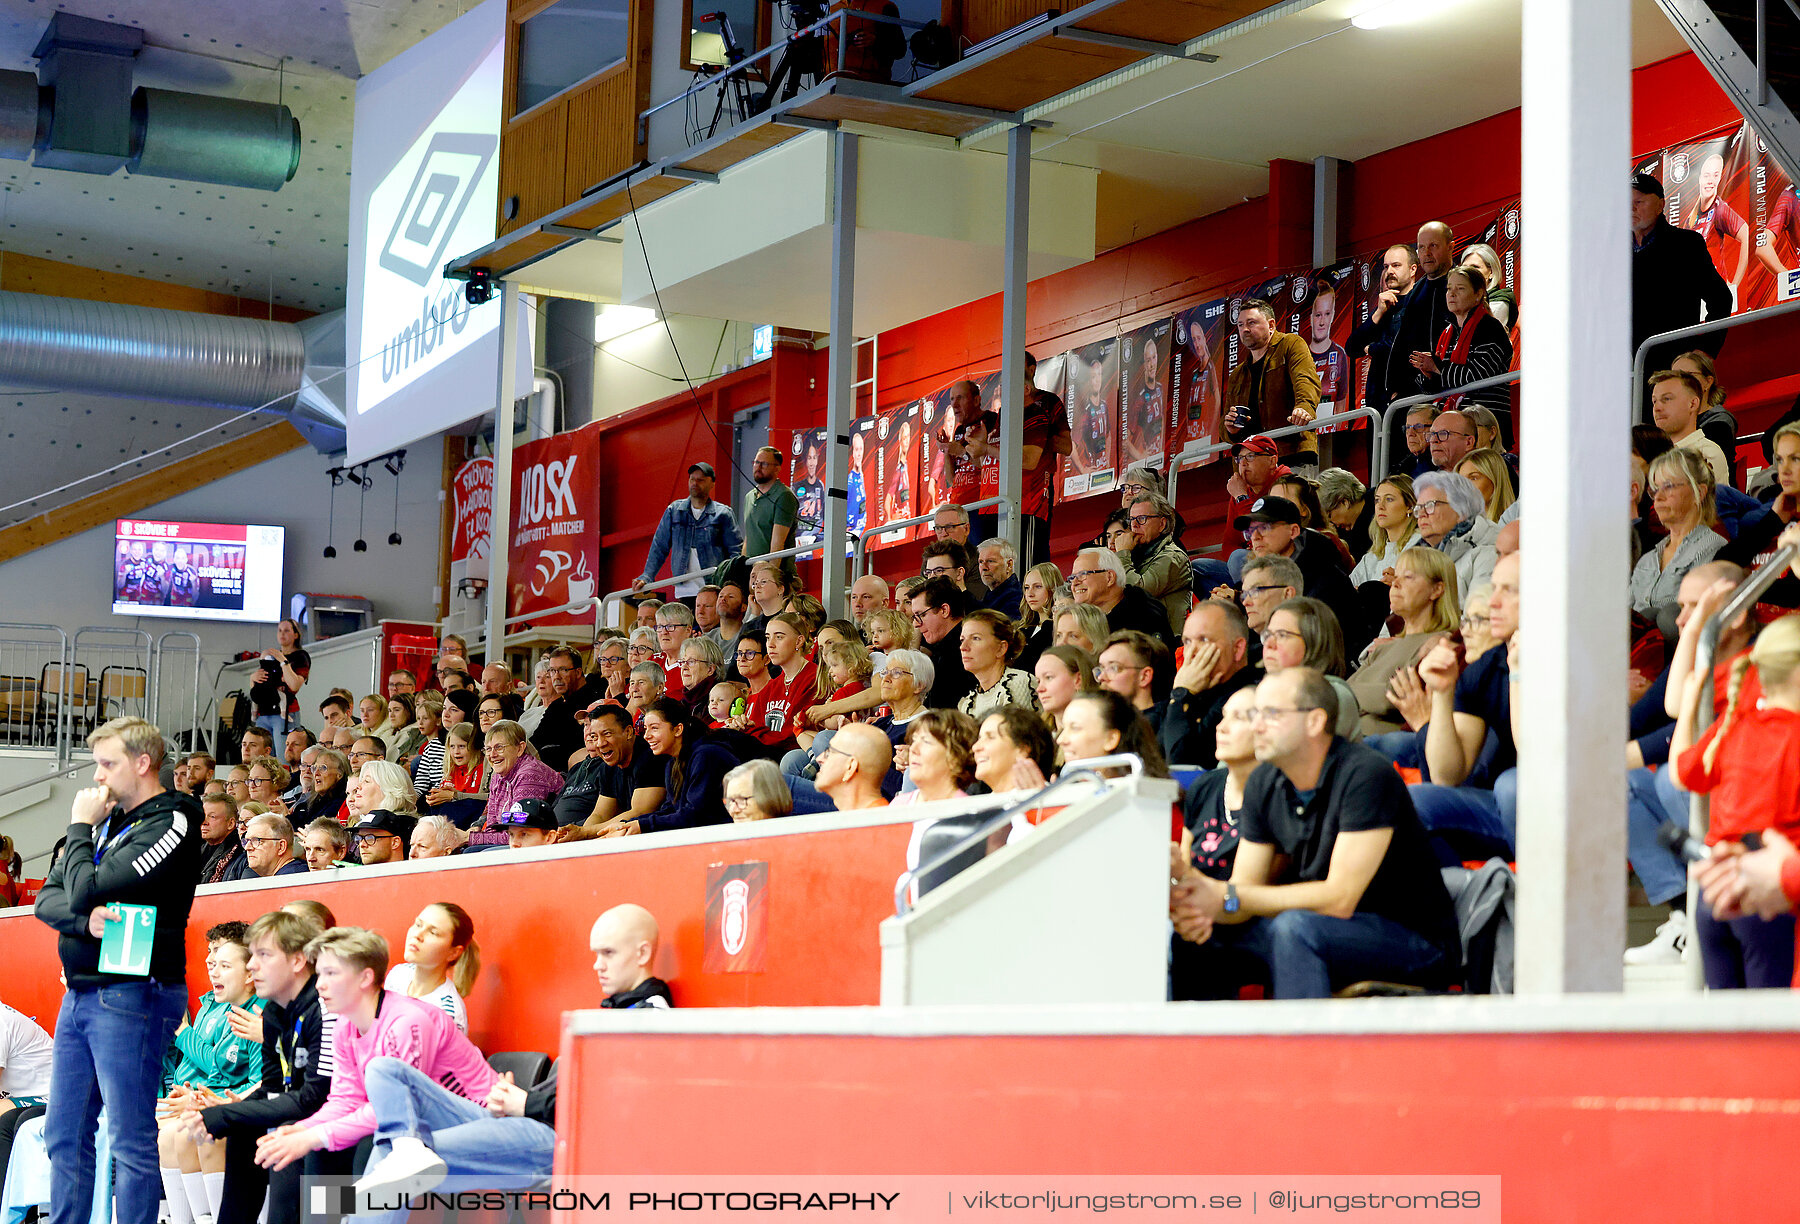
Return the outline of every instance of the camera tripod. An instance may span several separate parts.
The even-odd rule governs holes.
[[[777,100],[786,101],[796,96],[804,87],[819,84],[825,77],[824,50],[825,41],[822,32],[790,37],[770,77],[768,86],[755,104],[756,113],[765,111]],[[824,18],[824,6],[812,0],[771,0],[788,4],[795,29],[804,30]]]
[[[747,74],[738,68],[747,55],[737,42],[729,15],[723,12],[701,14],[699,21],[703,23],[716,21],[720,27],[725,66],[711,69],[714,74],[725,74],[720,82],[717,103],[704,135],[710,137],[716,134],[727,111],[727,101],[735,123],[747,120],[755,113]]]

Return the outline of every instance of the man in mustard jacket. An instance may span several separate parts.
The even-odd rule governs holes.
[[[1317,416],[1321,381],[1307,344],[1297,335],[1280,332],[1275,326],[1275,310],[1267,301],[1252,298],[1239,306],[1237,325],[1242,351],[1239,364],[1228,377],[1226,391],[1225,436],[1233,442],[1282,427],[1307,424]],[[1315,476],[1319,464],[1317,432],[1310,431],[1276,439],[1284,463],[1299,474]]]

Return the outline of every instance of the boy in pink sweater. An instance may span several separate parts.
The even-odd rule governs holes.
[[[334,927],[313,940],[306,952],[316,960],[316,986],[322,1009],[340,1016],[336,1030],[334,1067],[328,1099],[313,1116],[281,1127],[258,1139],[256,1162],[275,1171],[315,1150],[346,1150],[376,1131],[376,1118],[365,1089],[364,1072],[372,1058],[393,1058],[419,1070],[451,1093],[478,1104],[484,1103],[498,1078],[479,1050],[457,1029],[450,1017],[435,1005],[382,989],[389,962],[389,945],[379,933],[361,928]]]

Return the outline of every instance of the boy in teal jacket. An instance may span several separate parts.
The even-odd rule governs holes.
[[[182,1127],[170,1125],[185,1102],[209,1105],[235,1100],[260,1082],[262,1049],[260,1015],[264,1003],[253,991],[245,922],[226,922],[209,929],[207,969],[212,989],[200,998],[195,1019],[177,1032],[165,1058],[165,1099],[159,1103],[159,1161],[172,1224],[190,1224],[199,1219],[216,1217],[223,1194],[224,1148],[221,1142],[198,1148]]]

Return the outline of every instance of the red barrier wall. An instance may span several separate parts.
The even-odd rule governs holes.
[[[682,1007],[872,1004],[879,1000],[879,922],[893,912],[893,884],[903,869],[909,823],[670,846],[644,845],[606,854],[575,847],[529,861],[509,862],[506,853],[489,852],[480,866],[423,872],[348,871],[327,881],[310,874],[291,887],[246,887],[197,897],[188,929],[190,990],[204,990],[204,930],[220,920],[249,920],[294,898],[310,898],[329,905],[341,923],[374,927],[388,937],[397,961],[406,930],[426,903],[451,899],[471,912],[484,965],[469,1003],[470,1036],[485,1050],[557,1050],[562,1011],[597,1007],[600,1000],[587,941],[592,922],[603,909],[627,901],[643,905],[659,918],[663,939],[657,969]],[[767,972],[730,974],[703,971],[707,870],[709,865],[768,861]],[[26,911],[0,915],[0,998],[52,1029],[62,998],[54,932]]]
[[[1292,1036],[775,1036],[633,1032],[571,1038],[563,1050],[557,1169],[588,1174],[1353,1174],[1499,1174],[1508,1221],[1793,1219],[1792,1154],[1800,1134],[1800,1070],[1791,1033],[1512,1033]],[[617,1144],[619,1118],[630,1118],[633,1133],[707,1136],[704,1143]]]

